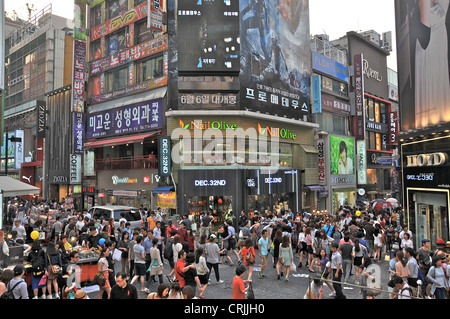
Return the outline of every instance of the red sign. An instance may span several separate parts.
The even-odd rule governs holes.
[[[143,179],[143,183],[146,184],[150,183],[150,177],[148,176],[144,176]]]
[[[114,67],[122,65],[144,57],[146,57],[154,54],[168,49],[168,34],[148,41],[137,45],[131,48],[129,48],[105,58],[92,62],[90,66],[90,74],[95,75],[101,73]]]
[[[99,193],[98,196],[100,198],[102,198],[106,195],[103,193]]]
[[[145,2],[140,5],[96,27],[91,30],[91,41],[94,41],[105,36],[106,35],[120,28],[131,24],[145,17],[148,15],[147,10],[147,2]]]

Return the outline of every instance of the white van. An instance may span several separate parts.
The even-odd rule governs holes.
[[[114,205],[115,206],[94,206],[88,211],[92,218],[100,219],[101,217],[107,221],[111,218],[115,219],[114,220],[115,229],[117,230],[119,226],[119,221],[123,212],[125,218],[130,224],[130,229],[132,230],[136,228],[141,228],[143,223],[141,214],[138,209],[134,207]]]

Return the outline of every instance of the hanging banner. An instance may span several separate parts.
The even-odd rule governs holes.
[[[147,4],[148,12],[148,17],[147,15],[148,23],[148,28],[152,28],[156,30],[161,31],[162,30],[163,22],[163,16],[162,7],[163,1],[159,0],[148,0],[148,6]]]
[[[359,54],[354,56],[354,66],[355,104],[355,137],[356,141],[363,140],[365,139],[365,123],[364,100],[364,94],[363,59],[363,54]]]
[[[74,129],[73,142],[73,152],[76,154],[82,154],[83,152],[84,136],[85,127],[84,120],[84,113],[73,113],[73,125]]]
[[[74,38],[82,41],[86,41],[86,28],[87,0],[75,0],[74,7]]]
[[[312,78],[312,90],[313,106],[312,113],[314,114],[318,113],[322,113],[322,109],[321,90],[321,76],[319,75],[313,75]]]
[[[73,73],[72,106],[72,111],[75,112],[84,113],[85,91],[85,69],[86,47],[86,43],[82,41],[76,40],[74,42],[74,56]]]
[[[162,177],[169,177],[171,174],[171,138],[169,137],[159,137],[159,158],[160,156],[159,165],[159,175]]]

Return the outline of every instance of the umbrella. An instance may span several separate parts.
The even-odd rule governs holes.
[[[391,204],[392,207],[395,208],[399,207],[399,204],[397,199],[393,198],[388,198],[386,201]]]
[[[377,200],[373,202],[372,206],[373,210],[377,212],[381,210],[386,209],[392,206],[391,203],[387,202],[383,200],[381,201]]]

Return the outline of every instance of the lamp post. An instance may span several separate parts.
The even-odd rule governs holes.
[[[16,142],[20,143],[22,141],[21,138],[17,138],[13,136],[12,136],[8,138],[8,133],[6,133],[6,140],[5,157],[5,174],[7,177],[8,171],[8,155],[9,141],[11,141],[11,143],[15,143]]]

